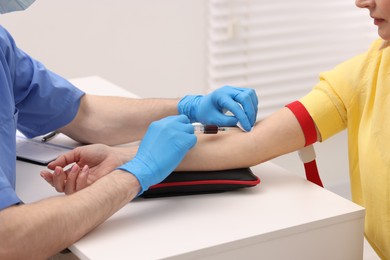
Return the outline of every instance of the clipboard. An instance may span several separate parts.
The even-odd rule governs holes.
[[[48,165],[51,161],[55,160],[58,156],[63,154],[73,149],[74,148],[56,144],[46,142],[42,142],[39,140],[26,138],[24,135],[16,133],[16,159],[19,160],[44,166]]]

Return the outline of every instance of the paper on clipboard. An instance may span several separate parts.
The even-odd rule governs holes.
[[[73,147],[68,147],[56,144],[43,142],[39,140],[33,139],[29,139],[24,136],[20,134],[16,134],[16,151],[17,159],[20,160],[29,162],[41,165],[46,165],[57,158],[58,156],[70,151]]]

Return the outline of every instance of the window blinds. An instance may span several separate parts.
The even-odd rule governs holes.
[[[319,72],[331,69],[337,64],[366,50],[371,42],[377,37],[376,29],[369,17],[367,10],[358,9],[354,4],[353,0],[278,0],[271,1],[263,0],[208,0],[208,67],[209,91],[224,85],[229,85],[254,88],[259,96],[259,119],[263,117],[306,94],[317,83]]]

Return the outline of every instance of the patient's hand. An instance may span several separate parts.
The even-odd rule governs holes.
[[[95,144],[75,148],[75,149],[59,157],[48,165],[49,169],[54,171],[54,174],[47,170],[41,171],[41,176],[59,192],[63,192],[66,194],[70,194],[75,192],[88,186],[100,178],[106,175],[112,171],[117,167],[132,159],[136,153],[137,147],[128,147],[124,148],[112,147],[100,144]],[[72,164],[74,165],[66,170],[63,169]]]
[[[59,192],[63,192],[66,194],[71,194],[86,187],[90,184],[88,180],[89,174],[89,168],[87,164],[81,169],[76,163],[68,171],[64,171],[62,167],[58,166],[55,167],[54,173],[49,173],[51,172],[45,170],[41,172],[41,177],[43,178],[50,184]]]

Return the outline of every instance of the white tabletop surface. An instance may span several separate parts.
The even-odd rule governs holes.
[[[77,256],[83,259],[195,259],[223,251],[246,246],[254,243],[291,236],[310,230],[316,230],[336,224],[364,218],[363,208],[337,195],[315,185],[271,163],[267,162],[251,169],[262,181],[258,186],[225,193],[151,199],[138,199],[128,204],[101,225],[70,247]],[[45,167],[17,161],[17,194],[26,202],[32,202],[48,196],[58,195],[39,175],[39,171]],[[119,88],[98,77],[91,77],[71,81],[84,90],[86,85],[97,94],[103,94],[99,88]],[[359,223],[356,227],[356,235],[363,242],[362,227]],[[125,91],[122,95],[134,96]]]

